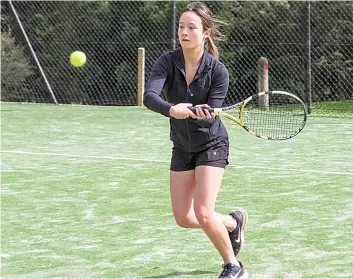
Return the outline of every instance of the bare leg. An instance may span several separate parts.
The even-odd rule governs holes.
[[[195,191],[196,184],[195,175],[195,170],[185,171],[180,172],[170,171],[170,189],[173,212],[176,222],[180,226],[186,228],[201,228],[201,227],[195,215],[194,209],[193,202]],[[215,213],[228,230],[232,230],[236,224],[234,219],[230,216],[217,213]]]
[[[170,189],[173,212],[176,222],[180,226],[186,228],[201,228],[195,216],[193,205],[193,201],[194,197],[196,183],[195,176],[195,170],[185,171],[180,172],[170,171]]]
[[[226,227],[214,210],[216,201],[223,177],[224,169],[210,166],[198,166],[195,170],[196,186],[194,198],[194,211],[199,224],[221,255],[223,259],[224,263],[237,263],[234,254]]]

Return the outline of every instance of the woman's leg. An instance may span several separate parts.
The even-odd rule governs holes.
[[[188,171],[170,171],[170,189],[173,212],[176,222],[180,226],[186,228],[201,228],[201,227],[195,215],[193,204],[196,183],[195,176],[195,170]],[[228,230],[232,230],[236,224],[233,218],[229,215],[225,215],[216,213],[217,216]]]
[[[215,211],[215,205],[222,181],[224,172],[224,168],[209,166],[198,166],[195,170],[196,185],[194,197],[194,209],[195,215],[199,224],[221,255],[225,264],[232,263],[238,263],[235,257],[228,233],[228,232],[224,224]]]
[[[193,205],[193,201],[195,190],[195,170],[191,170],[189,171],[170,171],[170,190],[173,213],[177,224],[182,227],[187,228],[201,228],[195,216]]]

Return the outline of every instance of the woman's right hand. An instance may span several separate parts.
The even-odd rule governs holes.
[[[191,107],[193,105],[190,103],[179,103],[179,104],[172,106],[169,111],[170,116],[175,118],[178,119],[185,119],[191,116],[192,117],[196,117],[196,115],[187,107]]]

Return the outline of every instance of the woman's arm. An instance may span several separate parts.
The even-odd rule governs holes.
[[[144,95],[144,105],[149,109],[153,111],[161,114],[167,117],[170,117],[169,111],[173,104],[169,103],[162,99],[160,95],[166,81],[169,69],[168,59],[165,55],[161,55],[156,61],[152,69],[151,74],[147,83]]]
[[[211,107],[218,108],[222,107],[223,103],[228,91],[229,83],[229,73],[225,66],[223,64],[219,64],[217,68],[216,68],[212,78],[212,82],[208,97],[207,104]]]

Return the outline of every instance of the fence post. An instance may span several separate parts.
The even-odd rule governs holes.
[[[258,76],[258,92],[262,92],[270,90],[269,89],[269,63],[266,57],[261,57],[258,62],[257,68]],[[259,101],[259,106],[268,108],[269,107],[268,94],[260,96]]]
[[[143,106],[143,99],[145,83],[145,48],[138,48],[138,91],[137,106]]]
[[[312,99],[311,80],[311,32],[311,9],[310,0],[306,0],[307,12],[307,77],[306,90],[308,94],[308,113],[310,114],[312,110]]]

